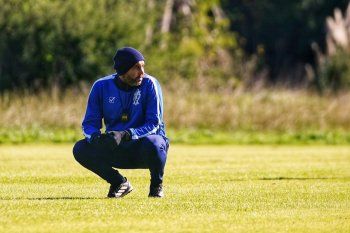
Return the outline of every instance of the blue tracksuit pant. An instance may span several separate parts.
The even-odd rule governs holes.
[[[114,150],[98,149],[89,144],[86,139],[81,140],[76,143],[73,149],[73,153],[75,158],[81,165],[95,173],[112,185],[118,185],[123,182],[124,178],[115,168],[128,169],[147,168],[150,170],[151,178],[151,186],[157,186],[163,182],[164,169],[166,161],[169,144],[161,135],[150,135],[140,139],[123,142]]]

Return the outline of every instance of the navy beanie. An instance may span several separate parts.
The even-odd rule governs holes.
[[[137,50],[131,47],[126,47],[118,49],[114,57],[113,56],[114,64],[114,68],[120,76],[124,74],[139,61],[143,61],[145,60],[142,54]]]

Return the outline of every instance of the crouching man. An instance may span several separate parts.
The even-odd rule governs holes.
[[[120,198],[131,192],[133,188],[127,178],[120,174],[117,169],[131,169],[146,168],[150,170],[150,184],[149,197],[163,197],[163,177],[169,143],[165,133],[165,126],[163,120],[163,99],[160,85],[155,78],[145,73],[144,68],[145,60],[142,54],[134,48],[125,47],[118,50],[113,59],[116,73],[97,80],[93,85],[89,96],[85,115],[82,126],[85,139],[78,141],[73,148],[74,157],[81,165],[93,172],[109,183],[110,187],[107,197],[112,198]],[[106,127],[106,132],[101,134],[102,119]]]

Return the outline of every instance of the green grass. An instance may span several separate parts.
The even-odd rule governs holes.
[[[216,129],[217,130],[205,129],[197,129],[193,128],[181,129],[167,129],[167,134],[171,140],[172,143],[204,145],[207,144],[220,144],[243,145],[269,145],[273,144],[278,145],[307,145],[311,144],[326,145],[350,145],[350,132],[342,130],[324,131],[306,131],[308,130],[294,132],[262,131],[241,130],[231,131]],[[45,129],[37,127],[39,128],[10,128],[0,128],[0,144],[16,144],[40,142],[43,143],[72,143],[82,138],[82,134],[81,129],[68,129],[47,128]]]
[[[149,176],[147,170],[122,170],[132,183],[135,189],[131,194],[120,200],[104,198],[109,186],[94,175],[77,164],[71,154],[71,145],[2,145],[0,151],[0,232],[350,232],[350,146],[189,146],[175,145],[170,148],[165,179],[166,198],[162,199],[147,199]]]

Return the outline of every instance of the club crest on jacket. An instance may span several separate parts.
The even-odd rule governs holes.
[[[133,99],[133,105],[138,105],[139,104],[139,100],[141,96],[141,91],[138,89],[137,89],[134,94]]]

